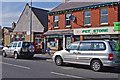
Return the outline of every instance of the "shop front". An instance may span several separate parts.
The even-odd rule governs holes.
[[[44,46],[47,46],[45,47],[44,48],[45,51],[47,47],[48,49],[48,46],[51,50],[56,51],[64,49],[66,46],[67,45],[69,45],[72,41],[73,34],[73,30],[51,30],[47,31],[45,34],[44,32],[45,37],[44,35],[45,40],[44,38],[45,42],[44,40]]]
[[[83,36],[83,39],[86,40],[114,40],[118,41],[120,37],[120,31],[115,31],[113,26],[109,26],[111,27],[106,27],[92,28],[84,28],[78,29],[74,29],[74,35],[79,35]]]

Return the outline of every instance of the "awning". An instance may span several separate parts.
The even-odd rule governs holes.
[[[71,29],[67,30],[69,29],[66,29],[62,30],[49,30],[45,33],[43,34],[46,35],[55,35],[53,34],[58,35],[62,35],[73,34],[73,30]]]

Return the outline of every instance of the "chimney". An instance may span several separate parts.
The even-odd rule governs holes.
[[[13,30],[16,26],[16,23],[14,21],[12,24],[12,28]]]
[[[63,0],[64,3],[71,1],[69,0]]]

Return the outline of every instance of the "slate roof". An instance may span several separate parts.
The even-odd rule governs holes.
[[[47,15],[48,11],[48,10],[41,9],[33,7],[32,8],[32,13],[36,16],[34,17],[33,15],[32,22],[32,31],[35,32],[42,32],[47,31],[48,25],[47,27],[48,23],[48,13]],[[28,3],[27,3],[24,9],[17,22],[16,27],[13,31],[14,32],[26,32],[30,31],[30,25],[29,27],[30,23],[29,21],[30,15],[30,13],[31,5],[30,7]],[[34,20],[38,19],[37,20],[37,21]],[[40,24],[38,22],[39,20]],[[29,12],[27,12],[28,10]]]
[[[41,9],[33,7],[32,6],[32,10],[38,19],[44,27],[45,27],[49,26],[47,24],[48,20],[48,16],[47,12],[50,12],[47,10]]]
[[[2,29],[6,29],[10,32],[14,31],[13,30],[13,29],[9,27],[5,27]]]
[[[67,3],[62,3],[55,8],[50,11],[52,12],[59,11],[68,9],[75,8],[83,7],[93,5],[104,3],[106,2],[65,2]]]

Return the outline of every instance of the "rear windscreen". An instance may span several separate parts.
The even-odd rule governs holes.
[[[23,46],[23,48],[31,46],[30,45],[30,43],[28,42],[23,42],[22,48]]]
[[[109,42],[110,46],[113,51],[116,51],[116,46],[115,42]]]

